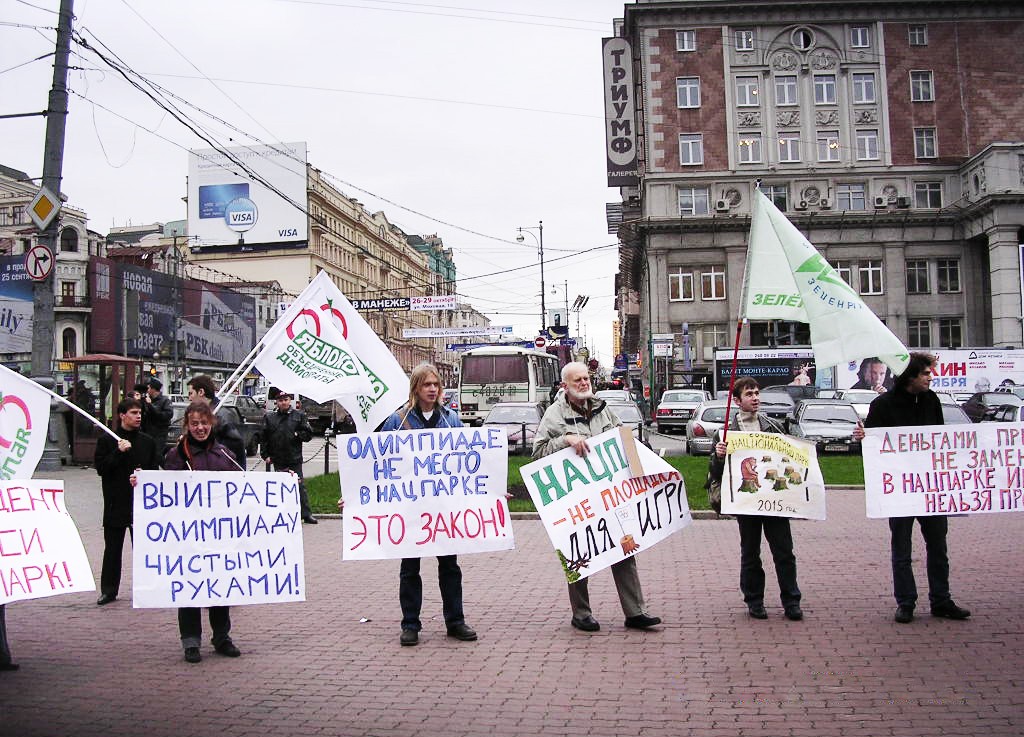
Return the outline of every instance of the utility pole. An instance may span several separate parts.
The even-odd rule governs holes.
[[[73,0],[61,0],[59,14],[53,76],[48,101],[42,179],[42,185],[60,199],[63,157],[68,104],[67,79],[73,16]],[[46,387],[52,389],[54,330],[54,268],[45,280],[34,282],[33,297],[32,375],[37,379],[46,377],[50,380]],[[54,218],[48,227],[37,238],[39,243],[48,247],[51,253],[57,254],[59,218]]]

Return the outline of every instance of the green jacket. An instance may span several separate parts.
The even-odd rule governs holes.
[[[585,437],[596,436],[622,424],[618,417],[609,408],[605,401],[598,399],[588,400],[589,416],[572,407],[569,403],[565,394],[561,394],[547,409],[537,429],[534,439],[532,457],[536,459],[556,452],[570,446],[564,437],[569,433]]]

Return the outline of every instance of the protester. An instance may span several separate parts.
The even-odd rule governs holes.
[[[272,463],[275,471],[293,471],[299,477],[300,511],[303,522],[309,524],[318,524],[317,519],[313,516],[309,502],[307,490],[303,480],[302,462],[302,444],[312,439],[313,431],[304,413],[291,407],[293,395],[281,390],[275,399],[276,409],[265,414],[260,435],[260,454],[264,462]]]
[[[866,427],[884,427],[944,425],[940,400],[930,387],[936,360],[935,355],[919,352],[911,352],[908,367],[896,378],[894,388],[872,400],[865,423]],[[959,620],[969,618],[970,611],[957,605],[951,597],[949,586],[949,565],[946,540],[949,521],[945,515],[917,517],[926,548],[928,585],[931,616]],[[913,621],[917,598],[917,591],[912,566],[912,536],[915,517],[894,517],[889,519],[891,535],[891,560],[893,576],[893,591],[897,606],[895,621],[904,624]]]
[[[192,401],[186,410],[183,422],[183,433],[177,444],[167,452],[164,464],[167,471],[240,471],[240,466],[228,448],[216,441],[213,433],[218,421],[206,401]],[[178,622],[185,660],[190,663],[197,663],[201,661],[200,649],[202,634],[201,609],[193,607],[178,608]],[[209,606],[209,620],[212,631],[211,642],[216,652],[228,657],[238,657],[241,653],[230,637],[231,622],[228,606]]]
[[[20,666],[12,661],[12,657],[9,645],[6,628],[6,605],[0,603],[0,671],[9,671],[18,670]]]
[[[117,408],[119,422],[116,430],[119,440],[115,441],[108,433],[101,433],[97,439],[94,460],[95,469],[102,479],[104,547],[100,584],[101,595],[96,604],[102,606],[115,601],[118,595],[122,566],[122,554],[126,530],[132,536],[133,490],[130,480],[135,469],[158,470],[161,460],[155,440],[140,430],[142,419],[142,403],[131,398],[120,401]]]
[[[433,428],[457,428],[463,426],[457,413],[443,406],[440,374],[433,365],[423,363],[414,368],[410,377],[409,402],[383,422],[382,430],[417,430]],[[438,581],[442,600],[444,617],[448,636],[463,641],[475,641],[478,634],[465,622],[462,591],[462,573],[456,555],[438,556]],[[422,581],[420,575],[420,558],[403,558],[400,569],[399,598],[403,616],[401,626],[400,643],[404,646],[413,646],[418,643],[421,626],[420,614],[422,605]]]
[[[235,424],[233,414],[219,406],[220,402],[216,395],[216,387],[211,377],[207,375],[197,375],[191,379],[188,385],[188,396],[189,402],[202,401],[214,409],[217,422],[213,432],[215,440],[225,446],[232,454],[238,463],[240,470],[244,470],[246,454],[244,441],[240,431]]]
[[[142,430],[155,441],[158,451],[162,456],[167,444],[169,426],[173,416],[173,409],[170,399],[161,393],[162,384],[157,378],[152,378],[148,381],[144,406],[144,423]]]
[[[580,457],[586,456],[591,450],[587,443],[588,439],[621,425],[620,421],[603,400],[596,398],[592,391],[587,365],[574,361],[565,365],[561,373],[563,391],[547,409],[536,431],[533,448],[533,458],[540,458],[571,446]],[[626,628],[645,629],[661,624],[661,619],[647,613],[634,555],[610,566],[625,618]],[[589,600],[588,577],[568,584],[569,599],[572,610],[571,626],[586,632],[594,632],[600,629],[599,622],[593,617]]]

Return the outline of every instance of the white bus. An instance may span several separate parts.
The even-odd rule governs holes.
[[[461,357],[459,394],[461,419],[465,425],[480,425],[492,407],[497,403],[514,401],[542,403],[546,407],[550,401],[549,395],[552,386],[560,381],[560,365],[556,356],[540,351],[519,347],[488,346],[467,351]]]

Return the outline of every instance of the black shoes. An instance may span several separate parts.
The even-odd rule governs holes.
[[[4,663],[0,663],[0,671],[14,671],[18,670],[20,666],[18,664],[11,662]]]
[[[784,614],[786,618],[792,621],[801,621],[803,618],[803,613],[801,607],[797,604],[790,604],[784,608]]]
[[[477,633],[470,627],[464,623],[460,623],[452,626],[447,629],[447,635],[462,641],[473,641],[477,640]]]
[[[309,515],[302,518],[303,523],[308,524],[314,525],[318,524],[318,520],[312,515]]]
[[[184,658],[187,663],[197,663],[201,662],[202,658],[199,647],[186,647],[184,653]]]
[[[402,646],[414,646],[418,644],[418,633],[416,630],[406,629],[402,629],[400,636],[400,642]]]
[[[110,594],[103,594],[96,602],[98,606],[103,606],[113,602],[117,599],[116,595]]]
[[[624,623],[625,627],[635,629],[646,629],[661,624],[662,620],[658,617],[654,617],[641,613],[642,614],[631,616],[626,618]]]
[[[235,644],[229,639],[214,646],[216,652],[227,657],[238,657],[242,654]]]
[[[897,623],[905,624],[911,622],[914,617],[914,609],[911,607],[903,606],[899,606],[896,611],[894,618]]]
[[[754,618],[763,620],[768,618],[767,612],[762,604],[749,604],[748,609],[749,615]]]
[[[972,615],[970,611],[957,605],[951,600],[932,607],[931,610],[932,617],[946,618],[956,620],[963,620],[968,618]]]
[[[572,617],[571,622],[572,626],[577,629],[588,632],[595,632],[600,630],[600,624],[590,615],[583,618]]]

